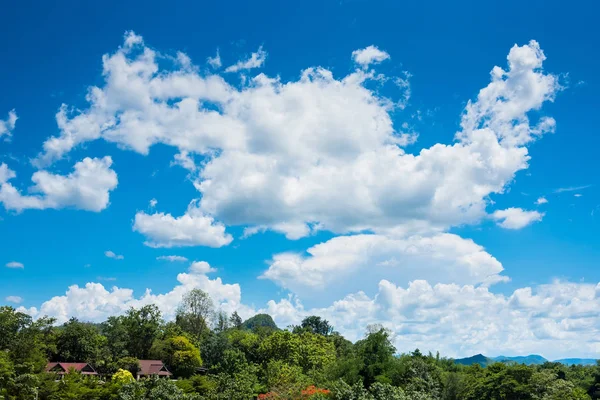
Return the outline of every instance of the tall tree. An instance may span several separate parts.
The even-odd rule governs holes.
[[[100,335],[96,327],[90,324],[79,322],[76,318],[72,318],[64,324],[58,332],[57,341],[57,353],[59,361],[72,362],[83,362],[92,363],[98,359],[100,355],[101,347],[104,342],[105,338]]]
[[[205,333],[209,330],[208,326],[214,314],[214,305],[209,295],[205,292],[199,289],[194,289],[184,295],[181,303],[176,312],[176,321],[177,325],[181,326],[184,331],[192,335],[196,340],[200,340]]]
[[[150,350],[154,341],[159,335],[162,322],[160,311],[156,305],[147,305],[139,309],[131,308],[126,314],[123,319],[123,325],[127,333],[127,350],[130,356],[140,359],[148,359]]]
[[[328,321],[318,316],[309,316],[304,318],[300,326],[293,327],[295,332],[307,331],[312,333],[321,335],[326,336],[330,335],[333,331],[333,327],[329,323]]]
[[[240,329],[242,325],[243,322],[237,311],[234,311],[231,316],[229,321],[231,326],[237,329]]]

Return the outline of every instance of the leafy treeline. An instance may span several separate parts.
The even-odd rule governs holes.
[[[157,307],[152,305],[130,310],[124,315],[111,317],[101,324],[81,322],[74,318],[58,327],[52,318],[35,320],[11,307],[0,307],[0,400],[56,400],[60,399],[107,400],[171,400],[322,399],[345,400],[480,400],[484,399],[545,400],[600,399],[600,366],[570,366],[547,362],[541,365],[529,366],[517,364],[495,363],[485,367],[458,365],[453,360],[430,354],[422,354],[419,350],[398,356],[387,331],[379,326],[369,326],[363,339],[353,344],[334,330],[327,321],[317,316],[308,317],[300,324],[281,331],[267,314],[258,315],[244,322],[236,313],[229,315],[216,311],[209,296],[200,290],[193,290],[184,297],[173,322],[164,322]],[[44,371],[47,361],[84,362],[91,364],[100,376],[85,376],[72,371],[61,379]],[[140,359],[161,359],[174,374],[176,380],[151,378],[134,381]]]

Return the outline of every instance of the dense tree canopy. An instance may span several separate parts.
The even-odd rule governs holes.
[[[124,315],[111,317],[101,324],[91,324],[74,318],[61,325],[48,318],[33,319],[11,307],[0,307],[0,400],[60,400],[64,399],[109,400],[232,400],[261,399],[408,400],[600,400],[600,366],[567,366],[557,363],[529,366],[506,362],[485,366],[456,364],[453,360],[415,350],[407,354],[397,354],[389,331],[380,326],[368,326],[364,338],[353,343],[334,331],[329,322],[317,316],[308,316],[297,326],[281,331],[267,314],[256,315],[243,323],[238,314],[215,313],[209,295],[196,289],[184,297],[174,322],[164,322],[157,307],[149,305],[127,311]],[[86,376],[72,371],[61,379],[43,370],[48,361],[87,362],[99,372],[99,376]],[[177,380],[160,379],[152,377],[136,381],[134,377],[140,367],[139,359],[161,359]]]

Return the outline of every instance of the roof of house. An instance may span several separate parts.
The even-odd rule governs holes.
[[[87,363],[79,363],[57,362],[52,362],[47,364],[46,368],[46,372],[52,372],[60,374],[66,374],[72,369],[79,372],[83,374],[92,375],[97,375],[97,373],[92,366]]]
[[[167,376],[171,376],[172,374],[166,367],[161,360],[139,360],[140,370],[137,375],[152,375]]]

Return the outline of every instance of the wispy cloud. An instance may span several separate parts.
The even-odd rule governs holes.
[[[115,281],[118,280],[114,277],[108,277],[98,276],[97,279],[99,281]]]
[[[536,200],[535,204],[540,205],[548,203],[548,200],[543,196],[541,197],[540,197]]]
[[[554,193],[559,193],[577,191],[582,190],[594,186],[590,184],[586,185],[569,187],[564,187],[554,190]]]
[[[261,67],[264,63],[267,57],[267,53],[263,49],[261,45],[257,52],[252,53],[250,58],[245,60],[240,60],[235,64],[230,66],[225,69],[225,72],[237,72],[243,70],[257,68]]]
[[[185,262],[189,261],[188,258],[182,256],[174,255],[168,255],[166,256],[160,256],[155,259],[160,260],[165,260],[171,262]]]
[[[16,269],[22,269],[24,268],[24,264],[16,261],[11,261],[6,264],[6,267]]]
[[[119,255],[110,250],[104,252],[105,256],[109,258],[120,260],[124,259],[124,257],[123,255]]]
[[[574,197],[578,197],[576,198],[581,197],[584,195],[580,193],[576,193],[575,195],[574,193]]]
[[[17,296],[7,296],[5,299],[6,303],[7,302],[18,304],[21,303],[23,299],[21,297]]]

